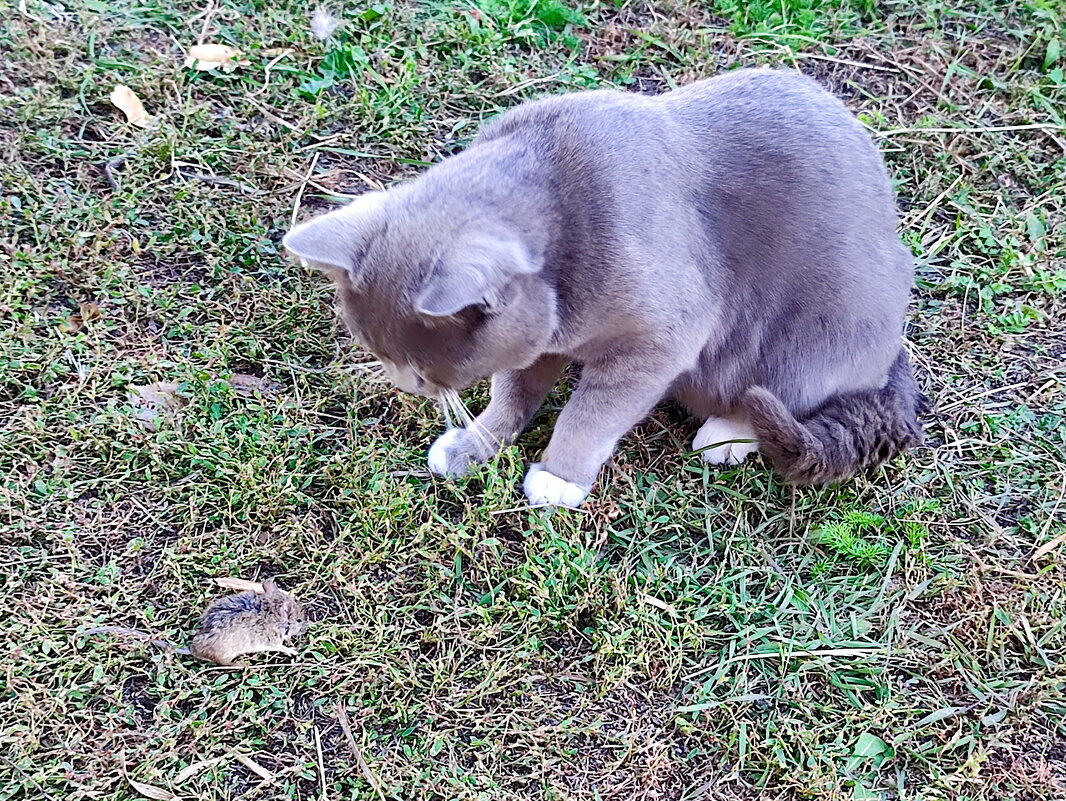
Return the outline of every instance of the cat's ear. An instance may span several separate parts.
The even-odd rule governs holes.
[[[382,218],[383,192],[371,192],[357,198],[346,206],[315,218],[296,226],[285,235],[282,241],[284,248],[305,265],[311,265],[327,271],[342,271],[353,276],[358,272],[358,256],[371,232],[379,225]]]
[[[541,266],[540,260],[532,257],[519,241],[484,238],[467,244],[457,253],[434,269],[414,304],[420,313],[434,317],[452,316],[467,308],[479,307],[489,312],[501,312],[519,293],[516,278],[538,272]]]

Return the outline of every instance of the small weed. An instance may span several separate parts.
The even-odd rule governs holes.
[[[478,8],[515,39],[533,43],[545,43],[558,36],[568,46],[574,46],[578,42],[569,32],[576,27],[584,27],[587,23],[586,17],[580,10],[567,5],[559,0],[477,0]]]
[[[910,552],[918,553],[929,534],[928,528],[922,523],[904,516],[921,512],[928,512],[937,509],[936,501],[922,504],[905,504],[898,515],[888,518],[863,510],[851,510],[843,513],[840,519],[822,525],[813,532],[811,540],[829,550],[832,555],[861,569],[879,568],[884,566],[896,543],[902,541]]]

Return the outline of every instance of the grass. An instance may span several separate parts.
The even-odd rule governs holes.
[[[1061,0],[688,2],[564,5],[558,0],[346,5],[341,28],[325,43],[311,38],[306,3],[227,0],[204,6],[128,0],[8,3],[0,33],[0,442],[4,693],[0,700],[0,798],[589,799],[1042,799],[1066,796],[1066,595],[1061,561],[1066,489],[1066,149]],[[465,145],[482,119],[535,95],[609,85],[654,92],[742,64],[801,68],[844,97],[875,133],[898,186],[904,235],[918,256],[918,283],[908,332],[923,384],[935,401],[926,448],[834,489],[790,491],[758,463],[716,472],[687,452],[697,422],[666,406],[626,439],[585,512],[548,514],[525,509],[518,489],[524,465],[545,445],[564,386],[520,442],[471,479],[449,484],[427,476],[423,452],[442,426],[434,407],[368,381],[356,366],[366,356],[340,334],[325,281],[283,260],[277,242],[291,221],[369,188],[402,179]],[[213,668],[133,642],[79,636],[90,625],[128,625],[184,641],[218,576],[273,577],[306,602],[313,624],[296,659],[258,656],[242,669]],[[183,69],[183,49],[201,39],[240,47],[248,63],[229,73]],[[135,89],[155,123],[132,128],[106,100],[117,82]],[[142,393],[156,390],[164,409],[145,412]]]

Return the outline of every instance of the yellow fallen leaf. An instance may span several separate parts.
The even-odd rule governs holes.
[[[141,127],[148,127],[150,119],[139,97],[127,86],[120,84],[115,86],[109,97],[111,103],[124,113],[129,123]]]
[[[252,591],[261,594],[266,591],[262,584],[263,583],[232,577],[217,577],[214,580],[217,585],[223,588],[238,591]]]
[[[227,72],[234,70],[239,66],[249,62],[240,60],[241,52],[232,46],[217,44],[203,44],[190,47],[186,56],[185,66],[200,71],[208,71],[220,68]]]

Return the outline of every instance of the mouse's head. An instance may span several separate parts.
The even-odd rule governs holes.
[[[308,625],[303,608],[291,595],[282,590],[273,582],[268,580],[263,582],[263,589],[264,601],[275,613],[280,632],[284,638],[295,637],[307,631]]]

